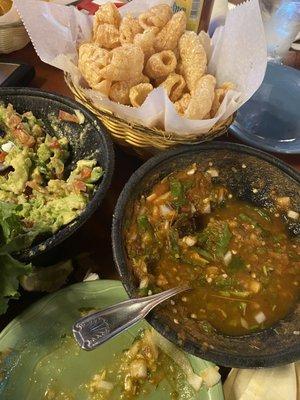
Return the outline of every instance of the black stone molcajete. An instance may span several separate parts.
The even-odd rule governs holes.
[[[32,247],[21,252],[17,256],[24,261],[35,260],[40,265],[49,258],[48,255],[51,254],[51,262],[56,261],[56,254],[60,244],[71,235],[82,225],[89,219],[99,206],[105,195],[110,185],[113,173],[114,165],[114,154],[112,142],[104,127],[97,119],[94,115],[78,102],[56,94],[29,88],[0,88],[0,101],[6,105],[10,102],[16,110],[21,113],[31,110],[36,117],[42,119],[47,129],[47,133],[54,135],[56,132],[67,137],[70,143],[71,160],[67,166],[67,170],[74,167],[77,161],[83,158],[95,158],[104,171],[104,174],[96,188],[93,197],[83,212],[71,223],[61,229],[53,235],[35,243]],[[60,123],[55,133],[49,119],[49,115],[58,115],[59,109],[74,114],[74,110],[78,110],[84,115],[85,119],[84,124],[68,123]]]
[[[163,177],[171,172],[182,168],[196,161],[202,170],[206,170],[210,161],[220,172],[219,178],[221,183],[227,186],[240,198],[261,206],[267,206],[273,203],[271,194],[273,190],[280,196],[291,196],[294,211],[300,211],[300,176],[297,172],[281,161],[263,152],[246,146],[220,142],[184,147],[166,152],[149,160],[134,173],[123,189],[114,212],[112,232],[112,241],[115,262],[123,283],[130,297],[137,296],[137,289],[138,285],[127,257],[124,242],[125,221],[130,219],[133,202],[142,194],[146,193]],[[172,314],[168,305],[158,307],[151,313],[147,319],[151,325],[167,338],[189,353],[224,366],[243,368],[266,367],[289,363],[298,360],[300,356],[300,303],[294,310],[282,320],[271,328],[259,332],[241,336],[227,336],[217,332],[207,333],[197,328],[197,323],[188,318],[184,318],[178,326],[174,323]],[[290,235],[300,235],[300,222],[293,222],[287,222]],[[261,188],[257,192],[254,188]]]

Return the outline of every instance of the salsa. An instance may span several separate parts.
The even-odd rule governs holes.
[[[241,335],[269,327],[284,317],[297,303],[299,296],[300,256],[300,237],[291,237],[281,216],[283,211],[287,211],[288,218],[299,219],[299,213],[287,209],[290,205],[290,198],[274,198],[274,206],[269,208],[259,207],[236,198],[230,190],[218,182],[219,171],[211,167],[203,172],[194,164],[184,170],[172,173],[154,186],[151,192],[135,201],[133,213],[126,229],[126,246],[129,260],[139,281],[141,295],[149,294],[187,283],[192,289],[171,302],[174,315],[174,323],[180,323],[180,312],[190,318],[202,327],[204,331],[216,330],[229,335]]]

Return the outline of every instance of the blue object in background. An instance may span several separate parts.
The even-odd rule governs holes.
[[[238,112],[235,120],[229,129],[232,133],[243,141],[253,146],[273,152],[295,154],[300,154],[300,71],[289,67],[273,63],[268,63],[266,74],[263,83],[253,97],[242,106]]]

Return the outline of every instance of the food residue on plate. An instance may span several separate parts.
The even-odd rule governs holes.
[[[186,355],[152,329],[147,329],[142,331],[135,340],[130,348],[124,352],[122,356],[118,355],[111,364],[94,376],[87,385],[87,387],[91,395],[91,400],[124,399],[134,399],[139,396],[144,396],[156,389],[162,380],[167,380],[172,389],[170,393],[166,393],[166,397],[174,400],[178,400],[182,399],[191,400],[195,398],[195,393],[199,391],[203,384],[207,387],[211,387],[218,383],[220,379],[217,367],[209,367],[199,374],[194,372]]]
[[[151,328],[146,328],[138,331],[132,336],[127,348],[123,346],[114,353],[113,350],[104,363],[99,352],[98,357],[91,358],[92,367],[89,372],[83,370],[76,382],[72,386],[64,381],[69,379],[69,369],[62,360],[79,356],[87,362],[86,353],[78,349],[74,352],[75,343],[72,337],[67,335],[61,335],[61,347],[55,346],[51,359],[47,356],[40,360],[32,376],[32,382],[42,394],[40,399],[47,400],[74,400],[78,398],[85,398],[91,400],[135,400],[153,397],[153,393],[157,397],[172,400],[193,400],[201,396],[203,392],[219,383],[220,377],[217,367],[211,364],[200,371],[194,370],[189,356]],[[61,364],[61,369],[58,373],[52,363],[56,366],[59,359]],[[97,371],[97,359],[100,363]],[[76,365],[80,365],[77,359]],[[46,376],[46,380],[40,379]]]

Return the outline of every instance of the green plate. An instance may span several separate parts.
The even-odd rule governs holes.
[[[56,400],[89,400],[89,394],[84,385],[91,380],[94,374],[98,373],[110,362],[112,355],[120,353],[130,345],[138,332],[141,328],[150,327],[145,320],[90,353],[80,349],[75,342],[71,333],[72,324],[80,317],[82,310],[92,308],[100,309],[126,299],[127,295],[119,281],[96,281],[76,284],[43,298],[10,323],[0,334],[0,396],[1,400],[40,400],[44,399],[45,392],[50,389],[60,394],[52,398]],[[203,386],[194,399],[209,400],[223,400],[223,395],[221,382],[208,391]],[[161,399],[168,400],[168,382],[163,380],[151,394],[143,396],[143,400],[156,400]],[[188,356],[195,372],[199,372],[208,367],[211,363],[192,356]]]

